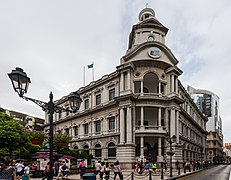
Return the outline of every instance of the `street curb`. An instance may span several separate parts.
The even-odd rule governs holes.
[[[204,170],[211,169],[209,168],[215,167],[213,166],[211,167],[209,167],[198,170],[193,171],[179,175],[169,178],[165,179],[168,180],[173,180],[187,176],[192,175],[190,174],[194,174],[200,172]]]

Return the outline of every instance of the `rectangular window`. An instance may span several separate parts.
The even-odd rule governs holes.
[[[66,128],[65,130],[65,134],[68,135],[69,135],[69,128]]]
[[[109,130],[111,130],[115,129],[115,117],[113,116],[114,117],[109,117],[108,120],[109,126]]]
[[[95,132],[98,133],[101,131],[101,125],[100,121],[96,121],[95,124]]]
[[[74,129],[74,135],[75,137],[78,136],[78,126],[75,126]]]
[[[89,99],[85,99],[84,101],[84,105],[85,109],[88,109],[89,107]]]
[[[100,105],[101,103],[101,94],[97,94],[99,95],[96,95],[96,105]]]
[[[109,91],[109,101],[113,100],[115,96],[115,88],[111,89]]]
[[[88,133],[88,128],[89,130],[88,125],[89,124],[84,124],[84,134],[87,135]]]

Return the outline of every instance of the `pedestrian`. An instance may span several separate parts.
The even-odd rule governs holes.
[[[54,163],[54,176],[57,176],[59,172],[59,168],[60,164],[58,160],[56,159]]]
[[[101,162],[100,176],[100,180],[103,180],[103,176],[105,172],[106,166],[105,168],[105,163],[103,162]]]
[[[123,178],[123,176],[119,163],[118,159],[114,164],[114,180],[116,179],[117,175],[119,176],[120,180],[124,179]]]
[[[37,164],[34,160],[34,162],[32,162],[32,177],[35,178],[35,172],[37,169]]]
[[[100,171],[101,169],[101,164],[100,160],[96,162],[98,163],[95,164],[95,172],[96,176]]]
[[[178,171],[179,167],[179,161],[177,159],[176,164],[176,168]]]
[[[153,162],[151,166],[153,173],[157,173],[156,172],[157,165],[156,162]]]
[[[30,168],[29,163],[25,163],[24,171],[24,175],[22,176],[22,180],[30,180]]]
[[[110,165],[107,161],[105,167],[105,179],[108,180],[110,179]]]
[[[70,165],[69,167],[69,161],[66,159],[65,158],[64,164],[62,168],[63,172],[63,179],[68,179],[71,173],[70,172],[70,167],[69,169]]]
[[[64,169],[66,169],[65,161],[60,161],[59,166],[58,174],[56,178],[57,179],[59,179],[61,177],[63,180],[64,174]]]
[[[23,163],[25,163],[21,160],[20,160],[18,161],[17,161],[16,165],[15,163],[16,173],[17,179],[20,180],[22,176],[24,173],[24,167]]]
[[[10,166],[10,162],[8,161],[3,161],[0,166],[1,166],[0,175],[0,179],[3,180],[16,180],[16,170],[12,167]]]
[[[82,180],[84,173],[85,175],[86,167],[84,163],[84,159],[82,160],[81,161],[79,164],[80,177]]]
[[[47,162],[47,166],[46,164],[44,172],[44,177],[41,179],[43,180],[47,178],[47,180],[49,180],[50,172],[50,162]]]

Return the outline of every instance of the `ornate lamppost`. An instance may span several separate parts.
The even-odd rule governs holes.
[[[26,94],[29,86],[29,83],[31,83],[30,79],[25,72],[20,68],[18,67],[10,73],[8,73],[8,75],[11,80],[14,89],[18,94],[19,96],[27,101],[31,101],[36,104],[42,108],[42,110],[47,112],[49,116],[49,124],[50,128],[49,133],[49,142],[50,150],[49,154],[50,164],[50,180],[54,179],[53,178],[52,168],[53,164],[53,116],[54,112],[67,112],[75,113],[79,108],[82,101],[78,92],[73,92],[69,94],[67,98],[68,98],[70,109],[68,108],[66,109],[55,105],[53,99],[53,95],[51,91],[49,97],[49,102],[47,103],[39,100],[24,96],[25,92]]]
[[[176,137],[174,134],[171,138],[170,134],[167,133],[166,136],[166,140],[170,145],[170,151],[167,152],[167,155],[170,155],[170,177],[172,177],[172,157],[175,153],[173,150],[172,146],[173,145],[171,144],[176,142]]]

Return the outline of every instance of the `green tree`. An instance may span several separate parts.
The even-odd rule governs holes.
[[[29,150],[27,149],[32,149],[36,147],[31,147],[31,144],[29,139],[27,135],[26,136],[25,128],[17,121],[13,119],[13,118],[2,112],[0,112],[0,154],[3,155],[15,155],[29,153]],[[26,148],[26,147],[30,147],[31,148]]]

